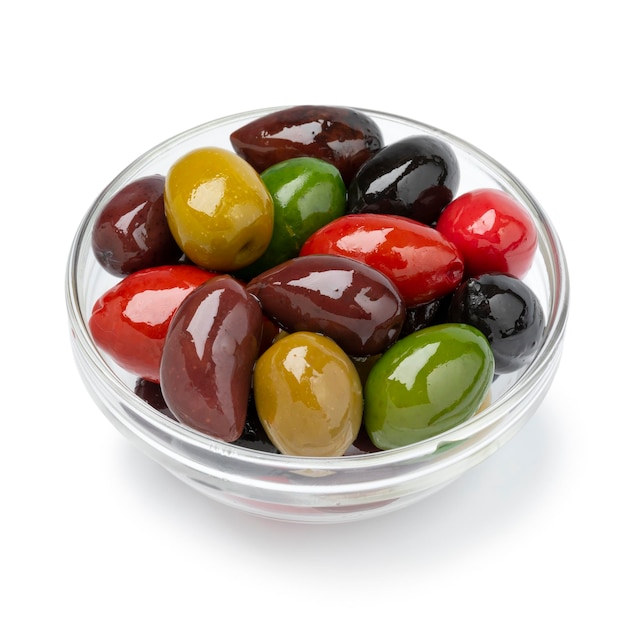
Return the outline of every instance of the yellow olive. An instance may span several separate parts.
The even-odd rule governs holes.
[[[273,229],[274,208],[271,196],[257,172],[244,159],[229,151],[212,146],[193,150],[184,155],[173,164],[166,176],[164,197],[165,211],[169,227],[177,243],[190,260],[204,268],[219,271],[233,271],[249,265],[263,254],[270,242]]]
[[[302,331],[286,335],[278,340],[259,357],[254,370],[253,385],[255,403],[259,418],[268,436],[277,449],[284,454],[299,456],[342,456],[357,437],[361,425],[363,408],[362,386],[354,364],[333,340],[316,333]]]

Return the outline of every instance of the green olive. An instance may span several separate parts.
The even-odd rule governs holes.
[[[387,350],[372,367],[364,387],[364,424],[373,443],[380,449],[390,449],[418,442],[446,431],[462,423],[475,414],[487,396],[494,373],[494,356],[487,339],[478,329],[465,324],[448,323],[424,328],[402,338]]]
[[[234,153],[220,148],[208,147],[194,150],[184,155],[173,164],[166,176],[164,199],[166,217],[171,231],[178,245],[191,261],[204,268],[216,271],[234,271],[248,265],[258,259],[266,249],[272,236],[274,211],[272,198],[257,172],[245,161]]]
[[[260,175],[274,202],[274,226],[271,240],[264,254],[253,264],[244,270],[246,276],[254,276],[298,255],[301,247],[309,236],[322,226],[345,213],[346,199],[346,189],[339,170],[332,164],[317,158],[309,157],[297,157],[280,162],[268,168]]]
[[[258,416],[269,438],[279,451],[285,454],[297,456],[342,456],[357,437],[362,421],[362,389],[359,376],[353,363],[334,341],[322,335],[305,331],[285,335],[279,339],[260,356],[255,367],[253,379],[254,399]]]

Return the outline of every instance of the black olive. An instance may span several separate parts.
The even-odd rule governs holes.
[[[448,313],[449,321],[471,324],[485,334],[494,353],[496,374],[508,373],[526,366],[532,359],[540,347],[545,327],[544,313],[538,298],[531,288],[519,279],[507,274],[491,273],[467,279],[461,284],[452,297]]]
[[[403,337],[414,332],[435,324],[447,321],[447,308],[449,304],[449,295],[417,306],[407,308],[404,322],[400,336]]]
[[[442,141],[434,137],[417,135],[408,137],[387,145],[376,153],[360,167],[348,189],[347,213],[388,213],[411,218],[428,225],[434,225],[443,210],[458,191],[460,176],[458,161],[452,149]]]

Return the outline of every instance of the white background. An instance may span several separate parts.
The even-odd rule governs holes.
[[[619,3],[398,2],[366,3],[313,2],[195,3],[74,2],[12,2],[3,10],[0,58],[2,73],[0,104],[1,207],[4,262],[2,285],[2,382],[0,558],[0,621],[4,624],[189,624],[267,621],[282,624],[337,623],[520,624],[624,624],[626,432],[624,402],[624,154],[626,101],[623,96],[625,49]],[[534,193],[557,227],[568,256],[572,282],[571,313],[562,365],[549,395],[530,423],[508,445],[445,490],[410,508],[371,521],[331,526],[288,525],[254,518],[204,499],[133,448],[99,412],[81,384],[70,353],[63,290],[66,256],[77,224],[99,191],[136,156],[173,134],[222,115],[259,107],[303,103],[345,104],[398,113],[443,128],[475,144],[512,170]]]

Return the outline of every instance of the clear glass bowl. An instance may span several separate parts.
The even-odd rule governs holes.
[[[546,313],[547,325],[544,341],[535,359],[526,369],[498,377],[491,388],[492,403],[466,423],[429,440],[395,450],[337,458],[301,458],[262,452],[214,440],[169,419],[134,394],[135,378],[119,368],[94,345],[87,324],[94,301],[118,280],[101,269],[91,251],[90,236],[98,210],[121,188],[136,178],[155,173],[165,174],[175,160],[193,148],[210,145],[230,148],[229,134],[251,120],[277,109],[264,109],[230,116],[193,128],[159,144],[129,165],[105,188],[88,211],[79,226],[69,254],[66,278],[66,296],[71,341],[76,362],[84,383],[105,416],[139,448],[186,483],[211,498],[250,513],[276,519],[303,522],[338,522],[375,516],[407,506],[444,487],[497,450],[516,433],[534,413],[550,388],[560,360],[568,310],[569,288],[566,260],[559,238],[550,221],[531,193],[508,171],[483,152],[459,138],[425,124],[381,112],[362,109],[380,125],[386,144],[415,133],[440,137],[454,149],[461,167],[461,186],[458,193],[480,187],[502,188],[520,201],[534,218],[539,240],[534,264],[525,280],[537,294]]]

